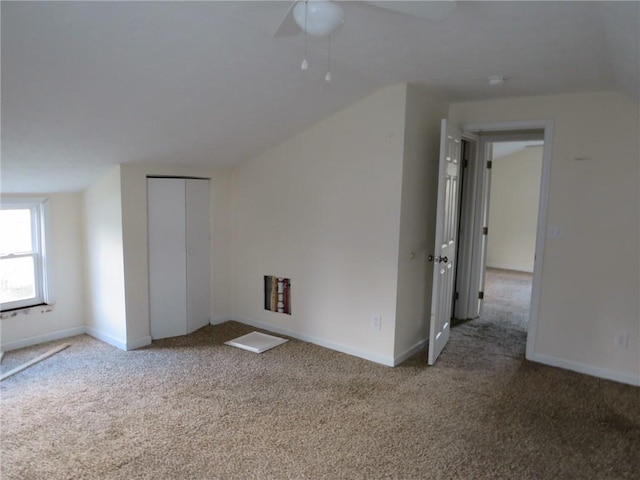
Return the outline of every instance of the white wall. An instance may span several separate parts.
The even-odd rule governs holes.
[[[620,93],[593,93],[510,99],[452,104],[450,108],[450,118],[457,123],[554,119],[554,130],[547,223],[562,228],[561,238],[546,240],[543,258],[538,326],[532,359],[630,383],[640,384],[640,307],[638,298],[640,289],[640,155],[638,138],[640,110],[637,102]],[[615,336],[618,332],[628,334],[628,349],[615,347]]]
[[[437,198],[440,131],[441,119],[447,117],[448,103],[425,89],[411,84],[407,89],[406,104],[404,158],[402,176],[402,193],[398,269],[396,327],[394,343],[396,362],[402,360],[427,340],[429,332],[430,307],[433,270],[426,257],[434,251],[436,202]]]
[[[123,244],[120,165],[112,169],[95,184],[85,191],[83,201],[85,273],[86,297],[86,321],[88,333],[119,348],[126,349],[126,323]]]
[[[435,193],[415,180],[435,167],[419,162],[423,152],[435,152],[435,123],[444,104],[420,90],[402,85],[389,87],[336,114],[227,173],[174,168],[125,165],[115,168],[83,194],[86,318],[90,331],[123,348],[134,348],[149,341],[146,214],[146,175],[204,175],[212,177],[212,318],[219,320],[232,317],[271,328],[383,363],[390,363],[424,336],[427,306],[418,299],[428,287],[417,259],[428,252],[433,235],[429,212],[435,204]],[[451,104],[448,115],[456,124],[553,119],[555,123],[547,224],[562,227],[562,237],[546,241],[543,258],[539,321],[532,359],[631,383],[640,383],[640,156],[637,133],[640,129],[638,103],[618,93],[593,93]],[[57,291],[58,302],[52,312],[34,315],[53,321],[45,327],[30,315],[25,323],[2,319],[2,343],[82,325],[82,300],[69,291],[82,292],[80,246],[80,207],[72,195],[53,196],[54,234],[62,256],[56,258],[56,282],[66,287]],[[267,273],[292,278],[292,316],[269,312],[263,309],[263,278]],[[616,348],[614,338],[620,332],[629,336],[628,349]],[[382,315],[382,330],[372,329],[372,315]],[[428,134],[423,143],[415,139],[422,127]],[[421,225],[418,219],[425,212],[428,221]],[[425,195],[426,211],[419,210]]]
[[[227,172],[181,167],[169,167],[126,164],[121,166],[122,198],[122,216],[124,267],[124,279],[126,294],[126,329],[127,349],[136,348],[150,343],[148,266],[147,205],[147,175],[180,176],[211,178],[211,259],[211,318],[224,317],[229,315],[230,252],[229,247],[229,188]]]
[[[231,177],[232,206],[232,262],[231,307],[237,318],[383,363],[393,363],[397,280],[406,86],[401,85],[386,88],[343,110],[236,168]],[[263,275],[275,275],[291,278],[292,316],[264,310]],[[373,315],[382,315],[382,330],[372,328]]]
[[[55,296],[55,304],[51,306],[37,307],[19,311],[5,313],[0,321],[0,337],[3,351],[77,334],[84,333],[84,284],[82,276],[83,269],[81,195],[77,193],[65,193],[63,194],[42,194],[28,195],[29,197],[48,198],[50,203],[50,245],[52,252],[53,287]]]
[[[494,158],[491,172],[491,179],[488,244],[487,249],[487,267],[533,272],[534,267],[535,245],[536,238],[541,177],[543,146],[531,146],[509,155],[499,158]]]

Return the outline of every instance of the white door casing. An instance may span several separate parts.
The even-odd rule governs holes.
[[[544,357],[539,356],[536,345],[541,285],[542,281],[542,268],[544,261],[545,242],[551,166],[552,160],[552,150],[554,134],[554,120],[532,120],[525,121],[467,123],[462,126],[465,132],[471,132],[481,135],[485,140],[494,141],[500,139],[504,140],[507,132],[515,136],[510,140],[526,140],[539,139],[541,131],[544,143],[539,202],[533,280],[527,337],[526,359],[544,362]],[[538,131],[532,136],[526,134],[532,131]],[[498,137],[494,137],[497,133]]]
[[[438,181],[438,192],[436,218],[435,251],[430,258],[433,262],[433,287],[432,292],[428,360],[429,365],[433,365],[446,344],[450,333],[450,324],[452,312],[452,302],[455,277],[456,247],[458,206],[458,197],[462,133],[460,129],[443,119],[441,123],[441,136]]]
[[[463,154],[460,178],[461,190],[458,221],[459,227],[457,240],[458,246],[456,261],[456,278],[454,286],[455,292],[453,318],[458,319],[464,319],[475,318],[469,315],[470,292],[472,289],[470,283],[470,273],[473,262],[473,244],[468,238],[473,236],[475,220],[476,188],[478,184],[475,180],[477,176],[480,138],[476,135],[463,131]],[[465,152],[466,146],[466,158],[464,158]],[[475,297],[477,298],[477,291]]]
[[[489,166],[493,156],[492,152],[493,150],[492,143],[485,138],[481,137],[480,144],[480,151],[478,176],[478,185],[476,201],[476,211],[477,219],[476,223],[475,240],[473,243],[473,254],[474,261],[470,273],[472,285],[477,285],[477,292],[484,292],[485,275],[488,239],[488,234],[489,224],[489,200],[491,180],[491,169]],[[475,318],[481,315],[484,304],[483,298],[479,294],[475,294],[475,289],[470,297],[469,307],[471,315],[469,318]]]

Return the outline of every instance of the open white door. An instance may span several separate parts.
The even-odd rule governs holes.
[[[449,339],[452,308],[452,303],[455,274],[459,179],[462,138],[461,130],[443,119],[441,125],[441,134],[436,222],[435,251],[428,259],[434,263],[428,360],[429,365],[433,365]]]
[[[473,238],[472,255],[473,259],[470,270],[470,289],[468,312],[468,318],[476,318],[482,315],[486,264],[489,226],[489,206],[491,178],[491,168],[493,152],[493,143],[485,138],[480,137],[480,155],[478,159],[478,166],[476,179],[477,187],[475,202],[475,208],[476,218],[472,232]]]

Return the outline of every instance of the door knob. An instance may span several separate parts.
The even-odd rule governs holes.
[[[428,257],[428,261],[430,262],[434,261],[438,263],[447,263],[448,261],[448,257],[446,256],[437,256],[429,255]]]

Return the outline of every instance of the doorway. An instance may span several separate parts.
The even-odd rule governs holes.
[[[535,247],[543,152],[544,143],[541,139],[531,141],[516,141],[492,142],[492,162],[491,185],[489,196],[489,208],[486,267],[484,273],[484,293],[481,315],[485,319],[509,324],[526,332],[528,327],[535,254]]]
[[[520,325],[527,340],[527,359],[533,353],[536,334],[542,259],[546,229],[546,209],[550,167],[553,123],[549,121],[462,125],[468,163],[464,170],[465,177],[460,205],[459,254],[454,297],[454,319],[452,325],[479,317],[484,313],[494,316],[497,320],[507,318]],[[537,161],[525,163],[528,168],[527,179],[519,178],[516,171],[517,156],[530,156],[535,153]],[[500,199],[500,183],[505,183],[505,176],[514,196],[521,195],[518,200]],[[494,199],[500,207],[491,206],[492,182],[497,171]],[[516,225],[513,218],[521,220],[526,217],[528,226]],[[509,253],[512,257],[496,256],[496,251]],[[505,215],[504,210],[511,211],[511,218],[498,218]],[[507,166],[506,171],[500,171],[501,163]],[[513,150],[505,154],[505,147],[509,147]],[[517,227],[510,232],[508,226]],[[504,163],[510,159],[513,163]]]

